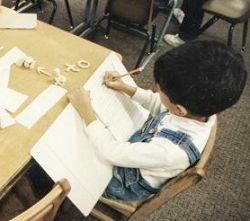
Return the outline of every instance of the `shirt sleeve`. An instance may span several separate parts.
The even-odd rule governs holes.
[[[113,165],[122,167],[143,168],[145,169],[150,168],[156,168],[169,167],[171,168],[176,156],[183,156],[183,152],[182,154],[176,153],[176,151],[182,151],[175,148],[173,143],[163,138],[154,138],[150,143],[146,143],[138,142],[139,143],[120,142],[114,139],[114,138],[108,129],[103,126],[98,120],[96,120],[87,126],[86,130],[88,135],[90,139],[93,143],[97,151],[99,156],[103,158],[108,162]],[[186,157],[184,152],[184,158]]]
[[[136,91],[136,92],[132,98],[133,100],[137,102],[141,105],[146,109],[150,111],[150,112],[153,116],[161,112],[166,110],[166,108],[162,103],[160,99],[159,93],[155,93],[150,90],[145,90],[141,88],[138,87]]]

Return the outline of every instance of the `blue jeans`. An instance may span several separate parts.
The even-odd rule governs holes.
[[[105,197],[113,199],[121,199],[129,201],[134,200],[144,199],[148,197],[153,194],[156,194],[159,190],[158,188],[154,188],[149,185],[146,180],[143,179],[141,175],[140,170],[136,168],[130,168],[114,167],[113,172],[113,177],[111,181],[105,191],[104,194]]]
[[[113,170],[113,176],[104,193],[104,197],[115,199],[128,200],[126,201],[144,199],[155,193],[159,192],[160,188],[155,188],[151,187],[149,183],[142,177],[139,168],[133,168],[117,167],[115,166]],[[200,156],[199,152],[193,143],[192,138],[188,135],[180,131],[173,131],[166,128],[156,133],[159,122],[170,112],[164,112],[157,115],[146,122],[141,130],[137,131],[133,135],[128,141],[132,143],[139,142],[150,142],[152,138],[156,135],[168,139],[174,143],[178,145],[186,152],[188,157],[189,157],[190,165],[192,165],[199,160]]]

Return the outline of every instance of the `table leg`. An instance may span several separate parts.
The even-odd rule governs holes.
[[[14,7],[12,8],[15,10],[19,12],[24,12],[28,10],[37,6],[39,6],[40,9],[40,2],[39,0],[25,1],[25,2],[22,7],[18,8],[19,3],[23,3],[21,2],[23,1],[17,0]]]
[[[98,4],[98,0],[87,0],[85,10],[85,16],[84,21],[74,28],[71,32],[72,33],[81,36],[86,36],[87,34],[95,29],[96,19],[96,12]]]
[[[161,44],[167,29],[169,25],[171,19],[173,15],[173,10],[176,8],[177,4],[178,1],[176,0],[171,0],[171,2],[172,6],[170,11],[169,14],[166,14],[165,19],[165,21],[160,31],[159,36],[156,43],[155,50],[157,50],[160,46]]]

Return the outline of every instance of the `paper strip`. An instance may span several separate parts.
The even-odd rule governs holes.
[[[8,87],[9,78],[10,74],[10,66],[0,66],[0,91],[2,91]]]
[[[0,109],[0,126],[1,128],[5,128],[12,125],[16,123],[16,121],[10,116],[8,112],[1,108]]]
[[[21,59],[27,56],[26,55],[26,54],[19,49],[15,47],[13,48],[6,53],[5,55],[0,58],[0,66],[3,67],[5,66],[9,66]]]
[[[0,91],[0,107],[1,107],[11,112],[15,112],[23,103],[27,98],[28,96],[18,92],[9,88],[5,88],[4,90]]]
[[[15,120],[24,126],[28,127],[26,128],[31,128],[50,108],[55,104],[65,95],[67,91],[64,88],[53,85],[51,85],[41,93],[28,107],[15,118]]]
[[[36,27],[37,23],[37,15],[35,14],[26,13],[16,14],[3,13],[1,14],[0,15],[0,28],[20,29],[32,29]]]

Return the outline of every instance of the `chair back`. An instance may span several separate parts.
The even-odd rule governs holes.
[[[70,186],[69,182],[65,179],[62,179],[56,183],[51,191],[35,204],[31,207],[22,213],[8,221],[53,221],[60,206],[69,192],[70,190]]]
[[[162,188],[160,192],[142,203],[130,217],[129,221],[141,220],[141,216],[145,217],[164,204],[172,198],[183,191],[195,185],[201,180],[205,173],[205,167],[211,155],[214,145],[216,135],[217,127],[217,120],[212,129],[208,140],[200,159],[197,164],[191,167],[177,176],[173,178],[165,184]]]
[[[127,1],[121,0],[109,0],[106,10],[106,13],[110,14],[111,17],[115,20],[125,23],[139,24],[144,26],[145,25],[151,22],[152,18],[153,8],[153,0],[125,0]]]
[[[220,0],[209,0],[205,2],[203,6],[203,10],[205,10],[207,12],[221,16],[225,19],[227,19],[225,18],[235,20],[238,22],[243,21],[248,18],[249,18],[250,14],[250,0],[232,0],[228,1]]]

